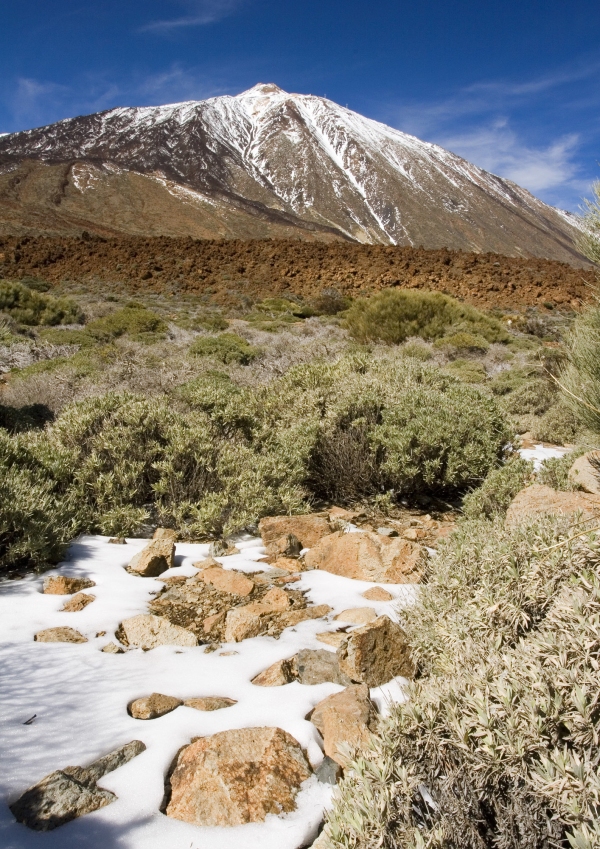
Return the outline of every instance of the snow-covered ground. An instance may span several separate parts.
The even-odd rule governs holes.
[[[314,768],[323,758],[318,732],[305,716],[321,699],[343,688],[331,683],[309,686],[296,682],[275,688],[253,686],[250,679],[279,659],[290,657],[302,648],[327,649],[314,635],[337,626],[316,619],[285,630],[279,639],[259,636],[206,654],[202,646],[191,648],[165,646],[146,652],[137,649],[121,654],[102,653],[101,648],[114,640],[114,630],[123,619],[147,611],[147,604],[162,585],[158,580],[132,576],[123,568],[147,540],[128,540],[128,546],[109,544],[107,538],[87,535],[72,543],[66,562],[51,573],[93,578],[96,600],[81,612],[69,613],[60,610],[68,596],[42,595],[42,577],[32,576],[0,585],[0,846],[4,849],[232,849],[296,849],[312,841],[333,789],[311,776],[297,797],[297,811],[283,816],[269,815],[264,823],[227,828],[199,828],[167,817],[159,812],[164,790],[164,777],[178,749],[193,738],[240,727],[279,726],[294,736],[305,749]],[[83,765],[135,738],[143,741],[148,749],[98,783],[119,797],[113,804],[45,834],[35,832],[16,822],[7,805],[51,771],[70,765]],[[360,594],[376,584],[338,577],[324,572],[306,572],[292,588],[306,590],[311,602],[334,608],[328,619],[347,608],[369,606],[396,619],[395,608],[414,599],[414,585],[384,585],[396,597],[390,602],[368,602]],[[142,722],[127,715],[128,702],[154,692],[179,697],[226,696],[238,701],[233,707],[205,713],[185,706],[157,719]],[[219,559],[224,567],[250,572],[264,568],[255,562],[265,553],[260,540],[248,538],[238,542],[239,554]],[[177,544],[176,567],[162,576],[197,573],[192,564],[208,555],[208,545]],[[34,643],[36,631],[55,626],[71,626],[89,638],[86,644]],[[382,713],[390,700],[402,699],[402,678],[370,692]],[[35,714],[34,722],[23,724]]]
[[[533,461],[534,465],[534,470],[538,471],[547,459],[559,458],[565,455],[571,449],[557,446],[545,446],[542,444],[535,444],[533,448],[521,448],[518,452],[522,458],[528,461]]]

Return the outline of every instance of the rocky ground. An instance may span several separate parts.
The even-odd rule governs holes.
[[[244,308],[256,300],[275,295],[295,295],[310,299],[319,296],[323,289],[332,288],[349,297],[394,286],[442,291],[482,308],[521,309],[532,305],[549,310],[558,308],[573,309],[589,298],[589,285],[595,278],[590,268],[577,268],[557,261],[534,258],[512,258],[497,254],[371,245],[306,243],[290,240],[218,241],[169,238],[70,239],[64,238],[0,237],[0,277],[13,278],[32,276],[51,282],[85,284],[86,290],[111,291],[124,287],[131,291],[204,296],[206,300],[227,307]]]

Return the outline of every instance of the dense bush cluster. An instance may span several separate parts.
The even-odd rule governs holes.
[[[131,534],[148,521],[178,528],[184,537],[229,533],[255,523],[263,514],[305,511],[314,497],[347,501],[388,491],[392,498],[418,493],[453,493],[477,485],[500,460],[508,435],[504,418],[495,401],[433,367],[405,357],[372,358],[367,355],[348,355],[333,363],[314,362],[290,369],[283,377],[265,386],[242,388],[224,374],[209,372],[178,389],[177,399],[118,394],[90,398],[65,408],[45,429],[4,437],[3,472],[19,479],[22,493],[14,502],[0,536],[5,566],[23,562],[42,563],[47,551],[41,541],[50,533],[54,543],[67,541],[76,530]],[[21,514],[34,516],[24,524]]]
[[[236,363],[247,365],[260,354],[259,349],[251,345],[239,335],[231,333],[223,333],[217,336],[202,336],[195,339],[190,348],[190,354],[199,357],[210,357],[225,364]]]
[[[80,322],[83,318],[80,310],[75,302],[66,298],[56,298],[37,291],[19,283],[0,280],[0,311],[4,313],[20,324],[28,326],[69,324]]]

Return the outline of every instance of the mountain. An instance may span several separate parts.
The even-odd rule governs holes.
[[[190,236],[201,238],[295,238],[454,248],[519,256],[540,256],[579,264],[583,261],[573,245],[578,230],[569,216],[541,202],[521,187],[481,169],[450,152],[362,116],[321,97],[285,93],[276,86],[260,84],[239,95],[158,107],[118,108],[0,137],[0,231],[5,234],[42,233],[73,236],[84,230],[107,236],[120,234]]]

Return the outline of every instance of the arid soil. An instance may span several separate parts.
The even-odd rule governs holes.
[[[276,295],[311,298],[332,287],[345,295],[356,296],[392,286],[442,291],[483,308],[521,309],[528,306],[576,308],[589,297],[589,284],[595,280],[595,270],[576,268],[558,261],[533,258],[513,258],[495,254],[477,254],[458,251],[334,243],[308,243],[294,240],[208,241],[164,237],[103,239],[96,237],[83,238],[7,237],[0,239],[0,277],[13,278],[32,276],[54,283],[80,283],[91,289],[140,291],[182,295],[203,295],[214,303],[232,307],[248,305],[264,297]]]

